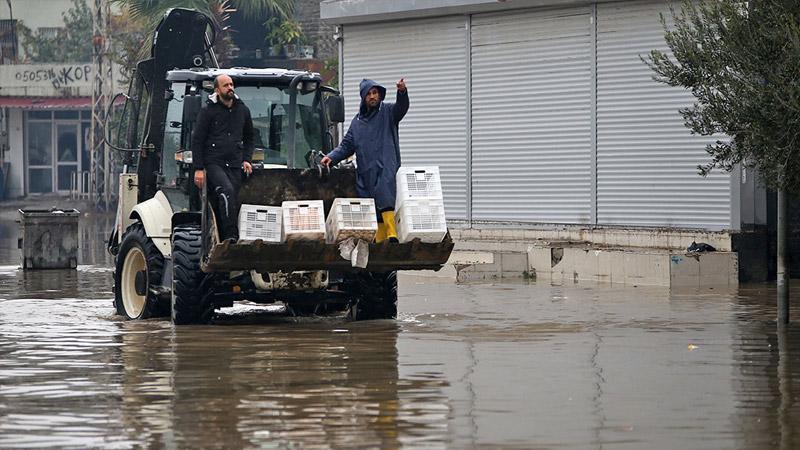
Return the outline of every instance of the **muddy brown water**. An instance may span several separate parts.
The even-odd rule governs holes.
[[[78,271],[18,271],[15,251],[7,246],[14,228],[0,225],[0,311],[0,448],[305,448],[716,449],[799,448],[797,405],[800,337],[797,326],[779,334],[775,328],[774,291],[769,285],[752,285],[733,290],[678,290],[600,285],[505,282],[464,284],[414,277],[401,277],[398,320],[351,323],[340,317],[293,319],[280,308],[241,304],[222,311],[213,325],[174,328],[167,320],[125,321],[113,315],[111,260],[86,246]]]

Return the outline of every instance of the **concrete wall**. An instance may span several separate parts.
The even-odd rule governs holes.
[[[64,27],[62,13],[70,9],[73,5],[72,0],[11,0],[11,5],[14,19],[22,21],[24,25],[33,30],[42,27]],[[7,3],[4,1],[0,6],[0,19],[10,19],[10,12]],[[87,5],[91,6],[91,2],[87,2]]]
[[[503,229],[450,229],[451,235],[456,242],[456,247],[450,262],[453,267],[442,273],[460,280],[529,277],[550,280],[582,280],[639,285],[656,285],[676,287],[697,286],[734,285],[738,282],[763,281],[767,280],[766,263],[766,233],[762,230],[758,232],[711,232],[700,230],[555,227],[536,229],[507,228]],[[709,243],[716,248],[717,252],[689,254],[686,247],[693,241]]]
[[[30,64],[0,65],[0,96],[85,97],[91,97],[92,93],[93,74],[91,63],[61,63],[59,64]],[[113,65],[114,92],[127,91],[127,86],[122,83],[121,65]]]
[[[67,63],[63,64],[34,64],[0,65],[0,85],[2,89],[0,96],[33,96],[66,97],[83,96],[88,97],[92,95],[92,65],[88,63]]]
[[[518,245],[526,245],[533,242],[552,244],[560,242],[585,243],[598,246],[683,251],[694,241],[710,244],[718,251],[732,252],[732,233],[725,231],[714,232],[703,230],[691,230],[664,228],[593,227],[543,225],[536,227],[529,226],[470,228],[457,228],[451,225],[450,232],[455,241],[487,242],[490,249],[495,242],[507,242]]]
[[[458,282],[507,278],[533,278],[539,281],[549,281],[558,283],[586,281],[641,286],[664,286],[673,288],[725,286],[737,286],[739,276],[739,262],[736,252],[689,253],[678,251],[650,248],[605,248],[586,244],[529,242],[529,243],[458,241],[447,265],[442,271],[425,275],[455,278]]]
[[[338,49],[336,41],[333,39],[334,29],[334,25],[320,21],[320,6],[321,0],[295,0],[295,14],[303,29],[307,37],[312,40],[315,46],[315,59],[324,61],[338,56]]]

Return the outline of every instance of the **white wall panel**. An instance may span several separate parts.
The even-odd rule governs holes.
[[[652,80],[653,72],[639,59],[653,49],[667,50],[662,26],[659,21],[659,12],[669,18],[669,6],[662,1],[598,3],[597,56],[597,198],[598,222],[602,224],[685,227],[715,229],[730,228],[731,201],[730,175],[716,172],[705,178],[698,175],[697,166],[710,160],[704,148],[710,138],[691,136],[677,110],[691,104],[694,98],[685,89],[666,86]]]
[[[472,18],[472,96],[473,218],[477,220],[559,223],[589,223],[591,211],[591,44],[591,12],[589,7],[548,11],[525,11],[476,15]]]
[[[387,88],[387,101],[395,102],[396,81],[404,77],[409,92],[410,110],[400,125],[400,151],[403,165],[439,165],[442,179],[447,219],[466,219],[466,64],[465,16],[361,25],[344,26],[342,90],[346,98],[347,127],[351,118],[357,113],[360,102],[358,84],[364,78],[371,78]]]

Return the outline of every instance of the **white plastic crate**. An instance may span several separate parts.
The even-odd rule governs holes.
[[[348,238],[353,237],[369,242],[373,242],[377,227],[377,219],[374,199],[368,198],[335,198],[326,220],[327,242],[336,243]]]
[[[285,240],[325,240],[326,232],[326,227],[324,215],[324,206],[322,200],[308,200],[304,201],[282,201],[283,225]]]
[[[411,199],[433,199],[435,200],[443,198],[439,170],[438,166],[412,167],[404,167],[399,167],[396,177],[396,187],[397,192],[395,208],[397,210],[401,209],[405,201]]]
[[[444,202],[440,199],[427,199],[413,200],[409,199],[404,202],[403,206],[396,214],[396,222],[399,241],[402,243],[418,238],[423,242],[430,243],[437,243],[442,241],[447,232],[447,227],[444,209]]]
[[[282,227],[282,214],[281,207],[245,204],[240,207],[239,218],[239,236],[241,240],[256,240],[260,239],[264,241],[276,243],[283,242]]]

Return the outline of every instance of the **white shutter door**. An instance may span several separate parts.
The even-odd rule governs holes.
[[[402,76],[408,86],[410,109],[400,125],[400,149],[403,166],[439,165],[442,180],[447,219],[466,219],[466,53],[465,18],[460,16],[432,19],[361,25],[348,25],[344,27],[344,46],[342,90],[346,98],[347,126],[358,110],[360,102],[358,86],[363,77],[373,79],[387,88],[387,101],[395,102],[396,83]]]
[[[685,89],[666,86],[652,80],[653,72],[639,59],[653,49],[668,50],[663,37],[664,32],[659,20],[659,12],[670,18],[669,7],[665,1],[598,3],[597,58],[597,177],[598,223],[603,224],[691,227],[721,229],[730,227],[730,175],[716,171],[706,178],[697,175],[697,165],[710,160],[704,148],[709,138],[691,136],[677,110],[691,104],[694,98]]]
[[[591,219],[591,68],[591,14],[588,7],[553,11],[515,11],[510,13],[474,15],[472,21],[472,143],[473,165],[473,218],[477,220],[559,223],[589,223]]]

